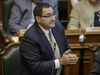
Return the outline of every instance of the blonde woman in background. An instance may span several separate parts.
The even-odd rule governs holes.
[[[81,0],[83,1],[79,1],[73,8],[70,15],[70,20],[67,27],[68,30],[79,30],[87,28],[85,27],[96,26],[100,26],[100,11],[99,13],[100,9],[100,1],[98,0]]]

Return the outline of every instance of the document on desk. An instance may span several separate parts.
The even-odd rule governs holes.
[[[100,32],[100,27],[86,27],[86,32]]]
[[[14,42],[19,42],[19,37],[17,36],[13,36],[12,39]]]

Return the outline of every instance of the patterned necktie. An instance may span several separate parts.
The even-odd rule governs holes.
[[[49,31],[49,41],[53,50],[55,49],[53,49],[54,47],[54,41],[55,43],[54,38],[50,30]]]
[[[52,33],[49,29],[49,41],[54,52],[55,59],[59,59],[61,57],[60,54],[59,49],[57,44],[55,50],[54,49],[54,43],[56,43],[55,38],[54,38]],[[57,69],[57,71],[56,75],[60,75],[61,70],[62,68],[61,67]]]

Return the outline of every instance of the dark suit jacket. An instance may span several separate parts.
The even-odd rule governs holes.
[[[49,42],[46,37],[44,33],[38,25],[36,22],[31,28],[27,30],[22,39],[20,47],[21,63],[21,69],[22,75],[51,75],[52,66],[54,63],[53,57],[54,55],[53,51]],[[61,55],[62,57],[62,55],[66,50],[70,49],[69,45],[66,38],[62,24],[58,21],[56,21],[56,23],[55,27],[51,29],[54,36],[57,42],[58,46],[60,50]],[[60,75],[64,75],[64,71],[62,68],[62,74]],[[54,75],[55,75],[56,71],[54,71]],[[53,69],[55,66],[54,64],[54,66]]]
[[[16,31],[20,31],[20,29],[26,29],[27,25],[30,23],[32,14],[32,4],[31,0],[14,0],[14,4],[11,10],[11,14],[8,25],[7,33],[9,36],[13,36],[16,35]],[[43,0],[41,1],[49,4],[50,4],[55,12],[57,13],[57,17],[55,18],[58,18],[58,0]]]
[[[95,62],[94,63],[92,68],[89,74],[90,75],[100,75],[100,52],[99,52]]]

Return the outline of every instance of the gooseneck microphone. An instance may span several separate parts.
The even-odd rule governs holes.
[[[94,23],[94,22],[89,26],[92,27],[93,27]]]
[[[100,22],[93,22],[90,26],[90,27],[94,27],[94,24],[100,24]]]
[[[55,58],[55,53],[56,47],[56,43],[54,43],[53,50],[54,50],[53,61]],[[53,63],[52,65],[52,69],[51,73],[52,73],[51,75],[53,75],[53,69],[54,65]]]

